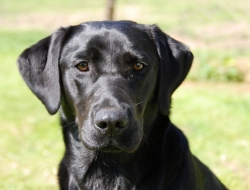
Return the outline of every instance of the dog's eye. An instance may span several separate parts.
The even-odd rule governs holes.
[[[144,67],[145,66],[141,63],[135,63],[133,66],[134,70],[139,71],[143,69]]]
[[[89,70],[88,63],[86,62],[80,62],[80,63],[76,65],[76,68],[81,71],[88,71]]]

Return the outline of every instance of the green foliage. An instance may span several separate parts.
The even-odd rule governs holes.
[[[236,60],[227,52],[223,55],[224,51],[220,52],[207,51],[209,52],[203,51],[205,52],[197,52],[198,56],[197,60],[194,61],[195,66],[194,70],[190,76],[189,77],[190,79],[195,80],[208,80],[212,81],[231,82],[243,82],[245,78],[245,73],[240,69],[236,63]]]
[[[216,81],[231,81],[242,82],[244,78],[244,75],[234,66],[229,66],[225,63],[227,62],[222,62],[222,64],[220,65],[209,65],[201,66],[201,73],[203,74],[202,78],[211,80]]]

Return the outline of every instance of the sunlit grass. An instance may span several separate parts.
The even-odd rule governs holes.
[[[249,122],[250,104],[250,94],[247,85],[220,83],[222,84],[210,83],[186,83],[181,87],[180,87],[174,95],[172,120],[185,132],[189,139],[192,151],[205,163],[211,167],[214,172],[218,175],[220,179],[232,189],[247,189],[250,187],[246,181],[250,180],[250,169],[248,155],[250,155],[250,135],[248,132],[250,126]]]
[[[35,41],[45,36],[45,33],[33,31],[31,32],[6,32],[1,31],[0,34],[5,37],[0,39],[0,44],[5,44],[5,46],[1,46],[0,51],[1,66],[0,79],[0,127],[1,136],[0,141],[0,160],[1,164],[0,171],[0,189],[55,189],[57,182],[56,178],[57,166],[63,153],[63,148],[61,134],[57,116],[50,117],[44,108],[25,85],[18,72],[16,65],[16,59],[23,49],[30,45]],[[27,37],[32,35],[32,38]]]

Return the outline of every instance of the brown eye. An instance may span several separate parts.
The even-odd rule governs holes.
[[[83,71],[88,71],[89,70],[88,63],[86,62],[82,62],[78,64],[77,63],[76,67],[78,70]]]
[[[143,69],[144,67],[145,66],[141,63],[136,63],[136,65],[135,63],[133,67],[134,69],[134,70],[138,71]]]

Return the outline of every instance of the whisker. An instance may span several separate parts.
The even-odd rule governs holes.
[[[74,123],[77,123],[74,121],[72,122],[71,122],[61,127],[64,128]],[[74,127],[75,127],[75,126],[74,125]]]
[[[142,101],[142,102],[137,103],[133,105],[133,107],[138,105],[146,101]]]
[[[78,130],[71,135],[75,136],[78,132],[78,137],[79,139],[79,135],[81,131],[82,130]],[[77,123],[76,125],[71,128],[73,128],[77,127]]]

